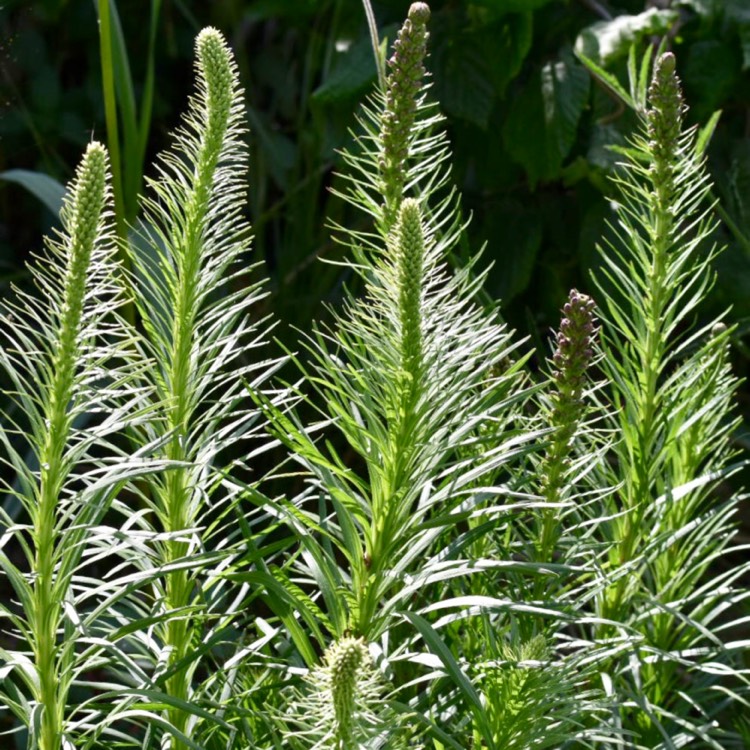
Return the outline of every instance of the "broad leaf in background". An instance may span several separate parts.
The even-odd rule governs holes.
[[[531,46],[533,25],[531,13],[504,14],[498,19],[480,24],[466,17],[461,10],[436,15],[434,64],[437,97],[447,113],[472,123],[484,129],[488,127],[491,112],[497,100],[504,97],[508,85],[518,74]],[[456,40],[456,26],[461,27],[460,38]]]
[[[546,63],[513,104],[503,132],[505,146],[513,159],[525,168],[532,187],[538,182],[551,179],[559,175],[562,165],[574,142],[579,120],[588,99],[590,79],[585,69],[574,60],[571,53],[567,50],[558,61]]]
[[[597,22],[581,31],[575,43],[576,53],[581,54],[599,64],[606,65],[627,54],[632,45],[649,36],[666,34],[678,19],[680,15],[675,11],[652,8],[637,15],[622,15],[611,20]]]
[[[377,71],[373,55],[372,47],[368,38],[363,37],[338,54],[335,64],[329,76],[315,91],[312,96],[313,101],[322,104],[334,103],[349,100],[355,96],[362,96],[377,78]],[[392,39],[393,27],[389,36]]]
[[[711,39],[695,43],[690,49],[684,61],[684,75],[687,81],[686,90],[691,102],[691,109],[695,117],[702,122],[706,119],[726,101],[742,82],[742,61],[739,49],[720,41]]]
[[[553,138],[561,159],[568,155],[575,140],[578,122],[588,98],[590,78],[585,69],[576,63],[570,53],[566,50],[557,62],[545,64],[541,72],[542,93],[548,145]]]

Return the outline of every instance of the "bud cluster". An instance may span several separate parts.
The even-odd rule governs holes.
[[[679,149],[679,140],[686,108],[681,92],[680,82],[675,72],[675,56],[668,52],[660,56],[656,63],[649,91],[649,99],[650,107],[647,112],[649,146],[653,155],[652,172],[655,186],[662,197],[662,202],[669,200],[668,191],[674,180],[674,172]]]
[[[594,314],[595,302],[588,296],[572,290],[569,296],[569,301],[565,303],[559,331],[556,335],[556,348],[552,360],[556,368],[552,373],[559,390],[559,397],[564,398],[574,406],[579,406],[585,379],[585,373],[593,356],[593,344],[596,333],[596,327]]]
[[[348,747],[352,737],[352,722],[357,700],[358,684],[363,674],[369,671],[371,664],[369,652],[362,638],[344,637],[332,645],[325,654],[325,661],[329,671],[337,739],[343,747]]]
[[[213,28],[207,27],[201,31],[196,40],[196,53],[199,85],[205,87],[206,111],[203,115],[206,119],[202,160],[205,169],[200,176],[211,177],[224,140],[230,118],[235,92],[236,73],[231,52],[222,34]]]
[[[62,326],[62,345],[67,357],[73,357],[73,350],[81,316],[92,254],[101,230],[101,219],[106,208],[107,192],[108,158],[106,150],[101,144],[94,142],[89,145],[81,163],[77,169],[75,179],[63,208],[62,217],[63,223],[70,237],[69,254],[66,271]],[[64,370],[62,360],[58,364],[60,373]]]
[[[592,360],[594,343],[597,331],[594,313],[595,302],[588,296],[572,289],[563,310],[564,316],[561,322],[559,331],[556,335],[556,349],[552,358],[554,369],[551,374],[555,390],[551,395],[552,409],[549,419],[553,430],[551,443],[545,456],[542,471],[542,491],[548,502],[559,502],[561,490],[565,483],[571,443],[581,419],[586,372]],[[549,518],[545,530],[542,548],[546,550],[552,531]]]
[[[392,57],[388,60],[389,72],[386,81],[385,106],[382,116],[381,133],[383,152],[379,164],[385,201],[386,221],[388,228],[395,222],[405,180],[405,164],[408,154],[409,141],[414,123],[422,81],[425,74],[424,62],[426,55],[428,34],[425,27],[430,15],[429,8],[425,2],[415,2],[410,7],[408,17],[397,36]]]
[[[401,329],[401,363],[404,374],[410,382],[410,389],[418,381],[422,362],[422,319],[421,300],[424,269],[424,239],[419,206],[416,200],[406,199],[402,204],[397,227],[397,244],[396,253],[398,268],[399,310]]]

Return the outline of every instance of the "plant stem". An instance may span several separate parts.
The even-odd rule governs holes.
[[[106,152],[99,144],[91,144],[77,172],[77,178],[61,214],[69,237],[63,295],[52,363],[50,380],[46,387],[45,410],[46,429],[40,455],[40,483],[38,493],[38,508],[32,519],[36,544],[33,592],[34,611],[31,618],[34,641],[33,648],[39,680],[39,694],[37,698],[43,709],[39,742],[40,750],[57,750],[61,747],[66,690],[61,690],[60,669],[57,641],[62,602],[67,593],[68,580],[56,581],[55,565],[61,538],[57,515],[62,488],[70,469],[66,464],[64,457],[71,431],[70,403],[75,397],[75,381],[81,346],[79,342],[88,268],[99,230],[99,223],[106,199]]]
[[[176,271],[175,286],[171,289],[173,314],[164,401],[167,407],[166,424],[171,437],[167,446],[166,459],[183,465],[194,460],[190,437],[198,404],[195,391],[196,370],[200,365],[196,353],[197,322],[202,303],[198,293],[204,261],[204,237],[215,174],[231,115],[233,74],[227,49],[216,31],[206,30],[200,34],[196,43],[200,67],[204,75],[207,97],[205,129],[196,158],[194,182],[187,196],[183,222],[175,223],[170,240]],[[180,466],[169,471],[165,481],[163,513],[167,532],[177,534],[193,526],[204,510],[199,491],[192,483],[193,470]],[[183,611],[169,619],[164,635],[166,647],[170,650],[170,665],[179,664],[190,651],[196,625]],[[168,573],[166,584],[166,605],[169,610],[181,610],[191,604],[193,585],[190,574],[185,569]],[[167,690],[171,696],[185,702],[190,696],[191,668],[183,666],[167,680]],[[173,539],[166,543],[168,564],[185,558],[190,550],[186,542]],[[169,709],[170,722],[181,732],[185,731],[189,715],[179,707]],[[184,744],[173,737],[172,750],[180,750]]]
[[[386,81],[385,66],[380,51],[377,24],[370,0],[362,0],[370,35],[374,58],[378,74],[378,83],[381,90],[385,90]]]
[[[117,105],[117,98],[114,79],[114,59],[110,10],[110,0],[98,0],[100,49],[100,54],[107,134],[107,143],[110,156],[115,213],[115,224],[117,236],[124,241],[128,238],[125,223],[125,211],[123,203],[123,190]]]

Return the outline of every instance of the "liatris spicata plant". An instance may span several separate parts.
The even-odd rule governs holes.
[[[30,268],[37,294],[19,291],[2,316],[0,366],[10,385],[4,392],[15,410],[4,413],[0,430],[4,464],[15,472],[11,481],[3,480],[3,491],[18,500],[20,519],[0,510],[0,567],[12,586],[17,600],[0,605],[0,616],[14,644],[2,647],[2,702],[27,730],[28,746],[45,750],[69,749],[97,725],[98,710],[72,705],[71,692],[83,673],[107,662],[95,636],[97,604],[115,601],[123,594],[117,578],[90,588],[83,585],[86,567],[93,563],[106,536],[97,530],[118,488],[140,471],[137,454],[124,460],[111,442],[127,419],[136,421],[138,400],[144,395],[134,384],[132,333],[116,314],[123,298],[119,291],[109,208],[110,192],[107,153],[99,143],[91,143],[67,191],[61,213],[62,231]],[[7,552],[15,546],[23,563]]]
[[[693,331],[691,323],[713,279],[710,265],[716,252],[702,249],[715,225],[707,199],[710,186],[694,128],[683,130],[684,107],[673,54],[665,53],[655,61],[641,134],[634,137],[615,183],[618,189],[616,241],[602,251],[602,270],[598,278],[602,303],[602,368],[610,380],[613,400],[612,426],[618,436],[599,481],[614,488],[601,512],[608,553],[602,564],[606,582],[597,613],[604,619],[597,634],[603,646],[620,641],[621,654],[613,657],[607,669],[619,702],[618,722],[635,747],[672,747],[698,742],[701,747],[727,748],[738,740],[721,716],[731,702],[732,690],[742,689],[741,644],[723,640],[731,621],[716,630],[715,619],[747,595],[734,585],[747,565],[721,572],[712,568],[730,549],[737,498],[719,499],[715,493],[719,481],[730,472],[731,434],[737,423],[730,405],[737,385],[726,364],[727,333],[711,322]]]
[[[459,221],[453,196],[432,196],[445,183],[445,135],[433,130],[440,118],[432,115],[414,73],[405,77],[409,85],[397,83],[406,71],[422,71],[425,7],[413,3],[392,62],[385,95],[376,95],[363,120],[365,135],[356,139],[359,152],[344,157],[355,173],[347,199],[371,217],[374,233],[353,233],[338,227],[339,238],[352,249],[351,269],[364,281],[363,297],[349,298],[344,312],[335,312],[331,330],[316,331],[308,342],[309,366],[305,379],[317,390],[313,404],[322,411],[323,423],[306,427],[295,415],[270,414],[276,434],[309,476],[309,487],[297,500],[266,500],[287,515],[304,548],[285,585],[289,599],[306,622],[314,621],[338,639],[352,633],[383,653],[380,668],[390,674],[396,664],[451,657],[431,621],[428,588],[477,572],[514,569],[513,560],[466,560],[463,555],[477,536],[467,520],[500,515],[510,515],[500,499],[508,488],[484,485],[502,467],[512,466],[527,449],[534,434],[516,435],[514,421],[529,393],[511,333],[474,302],[482,277],[472,278],[473,267],[452,272],[444,265]],[[464,617],[471,598],[447,595],[442,603],[448,622]],[[419,705],[429,732],[442,734],[437,716],[432,717],[424,691],[409,702],[410,711]],[[414,119],[409,130],[393,130],[398,112]],[[356,455],[361,471],[342,461],[340,445]],[[296,627],[288,632],[303,653],[311,652]],[[389,744],[402,739],[404,726],[394,722],[388,737]],[[491,733],[475,692],[470,690],[476,706],[487,737]],[[483,597],[485,607],[506,606],[507,601]],[[402,632],[404,616],[415,626],[408,636]],[[319,428],[327,431],[325,440],[316,439]],[[282,602],[268,601],[281,614]],[[491,432],[491,442],[476,437]]]
[[[132,430],[131,439],[136,448],[156,441],[169,469],[138,488],[147,513],[141,515],[136,527],[150,542],[130,555],[128,561],[141,571],[141,590],[118,615],[130,646],[153,666],[131,678],[134,700],[119,708],[123,715],[133,716],[142,698],[148,708],[138,717],[147,723],[146,747],[166,730],[172,750],[189,747],[214,728],[201,704],[219,700],[229,678],[225,665],[235,653],[227,647],[242,612],[244,597],[224,575],[235,557],[247,551],[238,527],[251,528],[242,510],[236,507],[241,477],[246,478],[240,459],[233,459],[236,479],[229,481],[224,461],[230,452],[262,450],[265,441],[253,443],[259,412],[251,407],[245,389],[260,390],[278,362],[252,360],[265,335],[264,321],[252,320],[253,308],[265,294],[241,264],[249,248],[250,228],[243,216],[247,148],[243,141],[243,102],[232,52],[219,32],[207,27],[196,38],[197,89],[173,147],[158,159],[158,178],[149,181],[133,259],[137,308],[143,324],[144,380],[154,386],[150,415]],[[150,612],[143,604],[148,587],[152,591]],[[160,716],[150,709],[158,703],[166,708]]]
[[[650,56],[635,73],[632,100],[642,107],[643,129],[622,152],[613,242],[602,251],[597,314],[591,298],[574,290],[565,304],[550,376],[535,383],[511,331],[477,302],[483,275],[447,263],[461,230],[457,197],[450,187],[448,144],[425,84],[428,7],[417,2],[400,30],[381,90],[369,101],[346,163],[344,199],[362,211],[360,230],[334,229],[350,253],[344,265],[362,288],[303,339],[299,384],[291,391],[267,383],[279,362],[252,360],[267,331],[255,308],[263,293],[242,263],[249,246],[249,225],[242,219],[246,155],[241,94],[232,54],[218,31],[206,28],[196,40],[198,86],[173,147],[160,158],[130,244],[132,277],[114,261],[106,152],[90,145],[64,203],[62,233],[32,270],[37,293],[21,292],[2,315],[0,362],[9,409],[0,428],[10,504],[0,510],[0,567],[16,598],[0,605],[5,634],[0,649],[0,700],[29,750],[298,748],[302,750],[602,748],[740,750],[748,729],[732,715],[750,704],[742,641],[729,640],[748,592],[737,584],[750,564],[727,566],[738,499],[718,486],[732,471],[735,379],[728,364],[732,327],[717,319],[696,328],[716,252],[701,249],[713,228],[701,139],[687,129],[673,55],[658,57],[647,96]],[[135,329],[118,315],[122,299],[133,300],[141,320]],[[273,449],[288,454],[252,475],[251,467]]]
[[[580,479],[598,463],[601,450],[591,438],[591,369],[594,361],[597,331],[594,303],[590,297],[573,289],[563,308],[564,316],[556,336],[550,378],[538,395],[538,412],[531,419],[543,425],[538,454],[531,454],[529,477],[523,484],[539,499],[507,524],[499,525],[478,542],[486,557],[526,559],[531,563],[526,570],[470,583],[469,590],[490,597],[500,586],[509,603],[494,616],[490,611],[465,628],[469,636],[463,650],[473,667],[467,671],[482,702],[473,708],[473,748],[559,748],[569,741],[588,748],[597,733],[590,733],[606,709],[590,647],[569,635],[577,628],[576,620],[584,615],[591,592],[588,564],[593,555],[590,537],[592,499],[587,497],[588,485]],[[614,732],[607,738],[601,731],[597,738],[618,740]]]

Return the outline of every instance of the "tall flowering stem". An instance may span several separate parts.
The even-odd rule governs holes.
[[[427,233],[434,239],[438,255],[447,253],[454,245],[462,229],[455,190],[450,177],[450,147],[441,125],[444,119],[428,96],[428,73],[425,66],[427,55],[429,8],[425,2],[413,2],[410,7],[407,18],[398,33],[391,56],[387,61],[387,73],[383,87],[375,92],[358,117],[360,132],[354,134],[354,149],[341,153],[348,170],[342,175],[344,188],[338,195],[369,217],[375,231],[357,231],[336,227],[343,242],[348,245],[357,261],[365,254],[380,254],[398,221],[401,204],[407,198],[418,199]],[[366,267],[370,260],[363,258],[361,265]]]
[[[101,144],[91,143],[64,198],[61,214],[62,231],[46,244],[46,250],[29,269],[36,291],[17,291],[0,312],[0,370],[3,376],[2,397],[13,407],[5,409],[0,424],[0,447],[5,470],[0,482],[0,490],[17,500],[23,514],[21,523],[0,507],[0,570],[15,591],[11,600],[0,604],[4,630],[14,637],[2,647],[3,678],[0,682],[0,703],[10,708],[27,726],[30,745],[45,750],[72,747],[74,722],[69,697],[72,684],[91,661],[80,645],[79,635],[88,627],[87,612],[79,610],[80,570],[92,527],[100,522],[112,498],[108,484],[108,435],[117,430],[126,409],[120,407],[127,357],[123,349],[125,332],[115,311],[121,302],[115,282],[114,241],[110,218],[111,192],[107,152]],[[18,556],[6,554],[10,540],[17,544]]]
[[[206,124],[196,161],[195,180],[185,206],[185,225],[175,225],[172,242],[179,283],[174,290],[174,316],[166,380],[167,423],[173,435],[167,449],[167,459],[184,462],[192,458],[185,438],[191,431],[196,418],[197,402],[194,389],[197,367],[195,332],[202,304],[201,273],[207,261],[204,237],[217,168],[230,122],[236,85],[231,53],[220,34],[211,28],[202,30],[196,40],[196,48],[199,85],[205,92],[205,108],[201,114]],[[163,500],[166,530],[173,533],[197,525],[201,504],[196,497],[200,490],[191,485],[192,473],[189,469],[178,469],[167,473]],[[186,617],[173,617],[168,621],[166,639],[174,664],[181,663],[194,644],[194,626]],[[167,575],[166,604],[170,609],[179,610],[190,605],[195,584],[188,571],[181,569]],[[186,701],[190,694],[190,669],[178,669],[167,681],[167,693],[180,700]],[[189,548],[187,542],[172,540],[166,543],[168,562],[184,558]],[[180,707],[170,711],[170,719],[177,728],[184,731],[188,716]],[[183,746],[175,737],[172,744],[174,750]]]
[[[262,296],[257,284],[245,278],[234,293],[229,287],[231,277],[237,278],[240,257],[249,250],[250,228],[242,214],[245,191],[246,146],[244,142],[244,107],[236,66],[231,49],[218,30],[206,27],[196,38],[196,90],[172,148],[158,160],[157,179],[149,180],[150,190],[143,202],[146,232],[142,239],[153,248],[153,261],[147,255],[134,257],[140,293],[137,300],[144,327],[143,348],[151,355],[149,377],[157,386],[154,409],[145,428],[134,432],[134,439],[141,445],[155,435],[163,440],[163,457],[172,467],[152,488],[155,529],[168,537],[157,547],[161,564],[174,567],[154,583],[155,597],[165,610],[181,613],[161,620],[156,629],[169,665],[163,689],[172,700],[167,711],[172,750],[186,748],[184,739],[199,732],[188,724],[194,719],[185,707],[198,696],[200,657],[190,658],[208,632],[216,632],[235,614],[231,610],[214,608],[212,596],[218,598],[216,585],[208,596],[206,581],[213,571],[203,562],[188,566],[183,561],[206,553],[208,535],[222,527],[203,528],[204,521],[220,504],[234,501],[213,475],[227,442],[247,438],[255,419],[254,412],[243,407],[243,377],[260,368],[248,355],[257,338],[248,309]]]
[[[49,382],[41,385],[45,392],[47,432],[40,457],[41,472],[38,490],[38,507],[32,519],[37,545],[34,568],[34,615],[33,622],[35,667],[38,673],[38,699],[43,708],[39,743],[41,750],[58,750],[61,746],[66,695],[58,668],[59,653],[58,634],[61,624],[63,602],[68,592],[57,579],[55,569],[60,553],[61,536],[58,515],[63,487],[71,469],[65,455],[71,435],[72,422],[69,405],[76,397],[77,370],[83,344],[81,340],[82,315],[90,263],[95,244],[102,232],[103,216],[108,195],[106,150],[99,144],[94,143],[89,146],[79,167],[61,216],[69,239],[66,246],[67,262],[64,279],[64,294],[59,314],[57,338],[54,342]]]
[[[675,56],[666,52],[656,62],[649,91],[649,107],[646,113],[646,132],[648,141],[643,144],[648,154],[649,167],[631,166],[635,176],[640,175],[648,187],[650,207],[642,240],[637,229],[629,237],[646,257],[643,300],[645,320],[643,331],[635,330],[625,331],[626,338],[638,342],[634,349],[638,354],[638,384],[632,402],[638,427],[632,453],[634,474],[622,493],[627,511],[621,526],[618,565],[627,564],[634,555],[643,512],[648,507],[654,482],[655,452],[659,451],[660,433],[663,428],[660,414],[663,398],[660,392],[660,378],[671,344],[670,306],[674,304],[674,277],[690,256],[694,243],[686,243],[687,251],[678,247],[687,222],[694,221],[698,227],[700,201],[705,195],[705,181],[686,181],[684,176],[696,174],[701,166],[690,162],[691,133],[682,134],[685,108],[678,79],[675,72]],[[610,595],[609,611],[615,612],[627,586],[625,577]],[[631,200],[632,185],[625,181],[619,183],[626,201]],[[681,217],[673,208],[680,204]]]
[[[728,694],[743,681],[731,678],[741,659],[738,646],[724,641],[714,623],[738,600],[733,578],[724,578],[717,563],[732,540],[731,516],[736,512],[737,498],[721,499],[715,484],[731,470],[733,418],[730,407],[737,381],[725,365],[726,332],[712,335],[715,320],[695,329],[714,274],[711,266],[717,250],[704,247],[715,228],[703,148],[698,147],[696,128],[684,129],[685,109],[673,54],[665,53],[655,61],[648,92],[641,131],[631,139],[626,157],[614,179],[617,189],[613,242],[602,250],[602,368],[610,381],[612,431],[618,436],[606,461],[601,463],[602,485],[613,489],[603,500],[608,553],[602,564],[606,584],[597,598],[598,640],[610,644],[618,638],[628,645],[627,660],[614,659],[607,668],[623,698],[619,721],[641,747],[660,747],[666,736],[681,736],[680,743],[727,747],[727,736],[714,719],[723,708],[725,688]],[[647,79],[644,65],[638,79]]]

